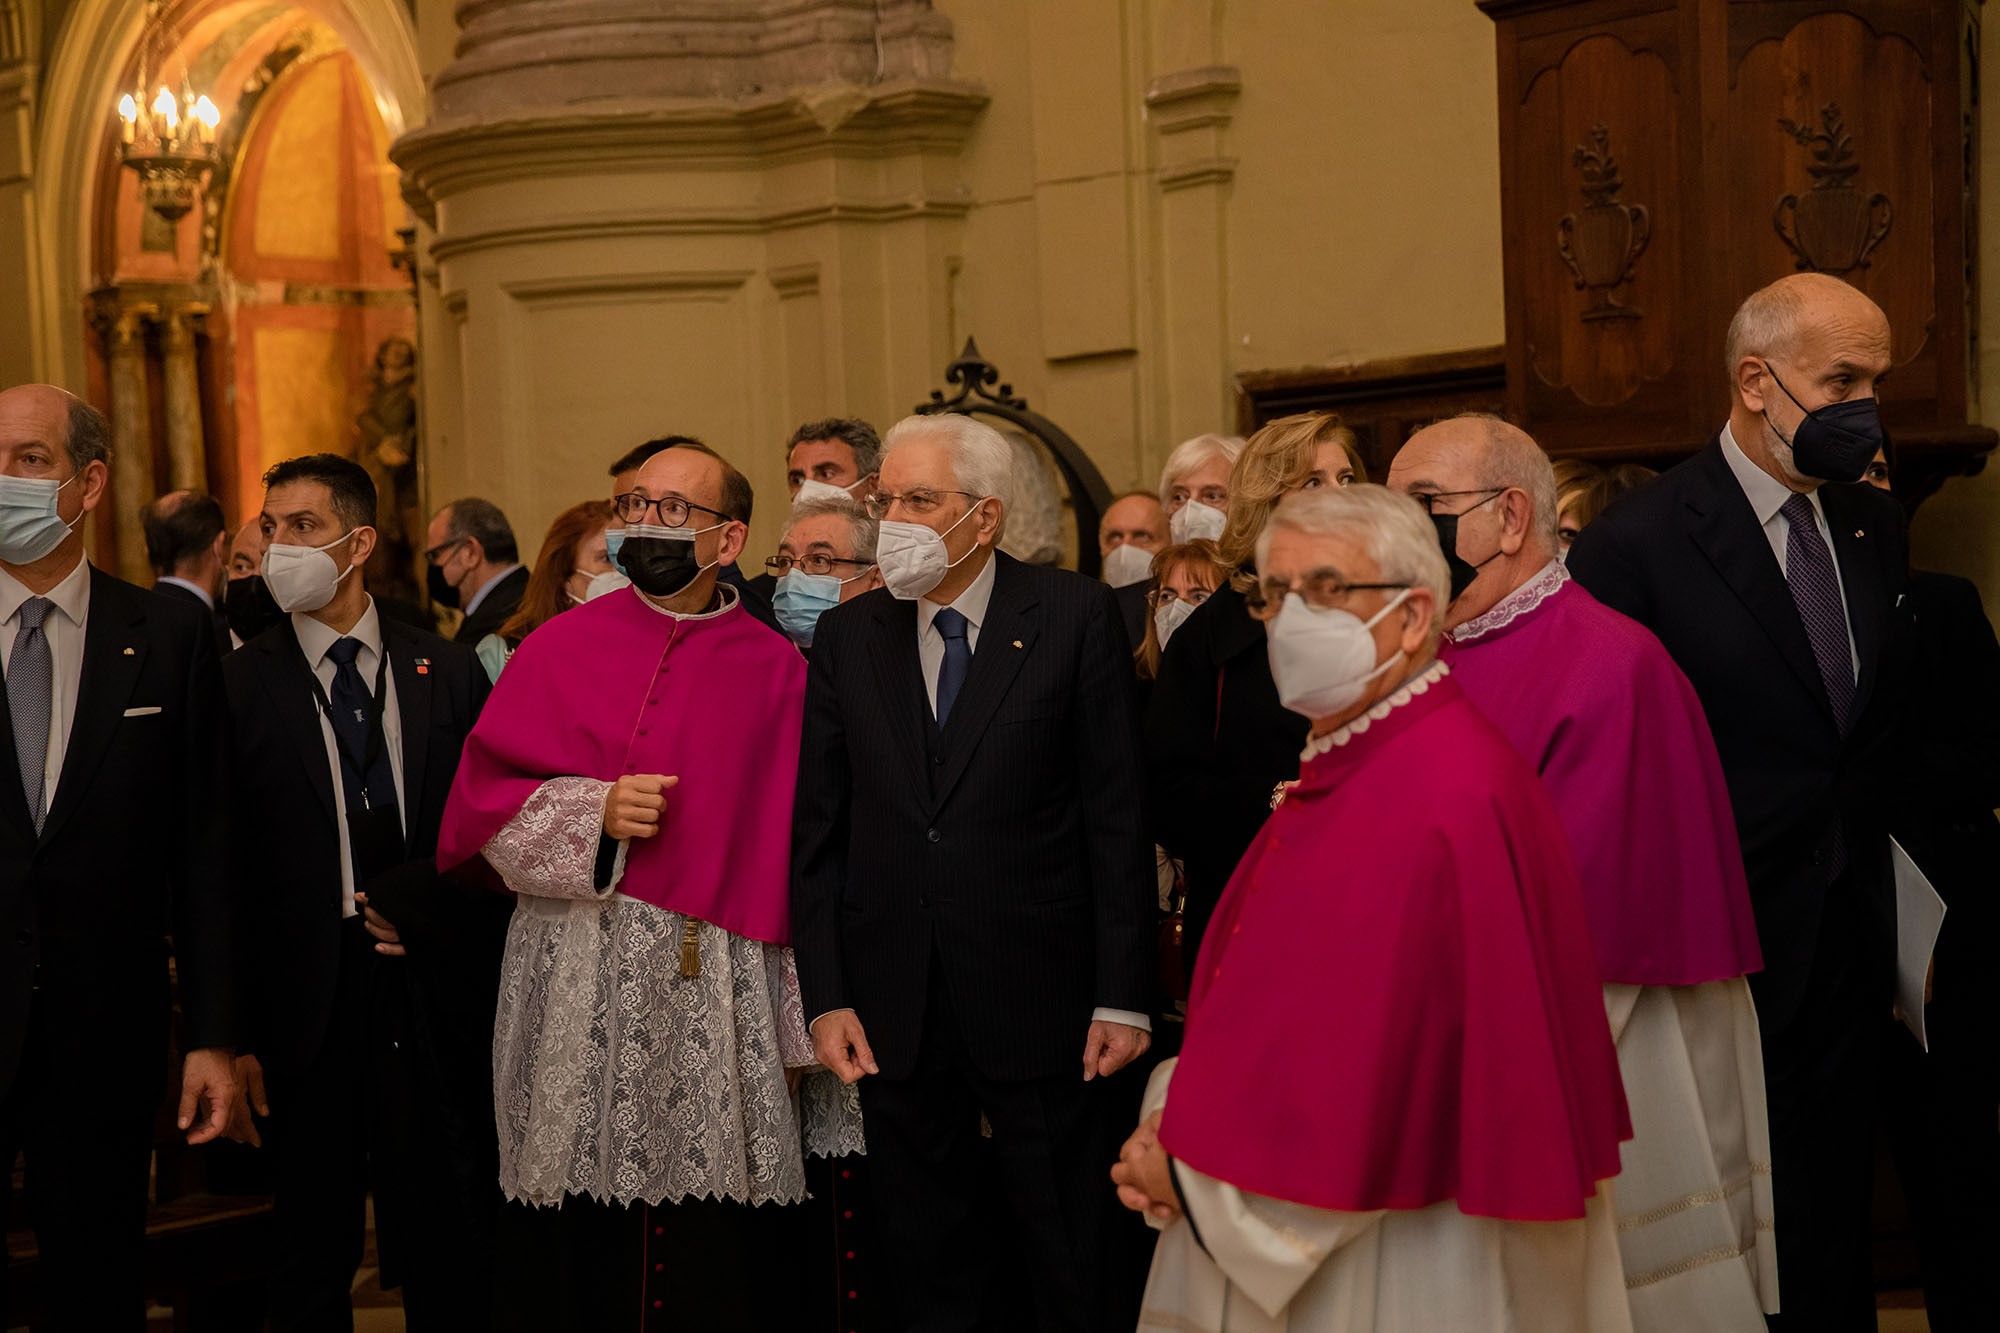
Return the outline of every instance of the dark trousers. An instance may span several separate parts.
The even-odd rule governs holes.
[[[168,1047],[167,978],[160,960],[157,997],[114,1013],[104,1013],[104,996],[69,996],[56,989],[38,989],[31,1004],[22,1060],[0,1114],[0,1151],[9,1195],[17,1151],[23,1157],[25,1201],[37,1244],[38,1331],[113,1333],[144,1329],[144,1242],[148,1196],[148,1169]],[[0,1270],[0,1310],[13,1297]]]
[[[497,1185],[488,1179],[489,1202],[453,1176],[451,1150],[436,1130],[442,1118],[428,1040],[412,1020],[406,960],[377,956],[358,918],[343,923],[343,952],[333,1019],[318,1053],[303,1068],[267,1070],[273,1118],[267,1140],[274,1159],[276,1241],[270,1284],[270,1318],[273,1331],[343,1332],[352,1328],[351,1287],[363,1253],[367,1198],[372,1190],[383,1286],[401,1286],[407,1326],[416,1331],[487,1328],[491,1297],[490,1250]]]
[[[793,1240],[799,1209],[704,1199],[656,1207],[611,1205],[572,1195],[558,1207],[539,1208],[520,1203],[505,1204],[498,1227],[494,1328],[521,1333],[799,1333],[846,1327],[819,1319],[807,1324],[798,1317],[798,1270],[803,1257]]]
[[[876,1272],[887,1300],[886,1328],[934,1333],[1025,1328],[1083,1330],[1105,1327],[1126,1302],[1106,1286],[1105,1235],[1116,1201],[1107,1173],[1115,1155],[1110,1118],[1121,1080],[1081,1081],[1082,1028],[1078,1030],[1076,1071],[1030,1082],[986,1079],[970,1067],[937,960],[933,960],[918,1068],[908,1079],[864,1078],[859,1086],[868,1139],[868,1182],[876,1229]],[[1024,1288],[1031,1292],[1032,1316],[1015,1315],[994,1292],[1017,1297]],[[991,1141],[981,1141],[981,1113],[992,1129]]]
[[[1875,1089],[1882,1016],[1890,1010],[1893,988],[1893,933],[1885,943],[1879,906],[1863,894],[1850,871],[1829,889],[1804,1001],[1783,1025],[1765,1020],[1762,1033],[1773,1159],[1773,1187],[1781,1314],[1769,1318],[1770,1329],[1784,1333],[1873,1333],[1877,1324],[1871,1250],[1871,1210]]]

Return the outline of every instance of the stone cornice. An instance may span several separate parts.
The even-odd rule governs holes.
[[[1241,72],[1234,66],[1204,66],[1174,71],[1157,77],[1149,83],[1145,95],[1148,119],[1164,134],[1199,128],[1224,126],[1229,122],[1231,109],[1242,88]]]
[[[741,100],[673,99],[604,102],[522,115],[435,121],[401,137],[389,154],[404,174],[404,196],[427,217],[437,201],[474,186],[535,177],[625,173],[671,164],[743,166],[822,155],[897,156],[926,151],[957,151],[989,98],[978,84],[956,80],[924,80],[862,88],[840,87]]]

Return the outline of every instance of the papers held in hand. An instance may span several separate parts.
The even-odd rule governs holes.
[[[1903,847],[1892,838],[1891,844],[1896,896],[1897,954],[1897,1013],[1927,1053],[1928,1047],[1925,1025],[1925,994],[1931,960],[1947,906]]]

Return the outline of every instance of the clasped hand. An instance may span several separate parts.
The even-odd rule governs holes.
[[[629,774],[617,779],[607,794],[604,806],[603,823],[606,834],[615,841],[651,837],[658,833],[665,804],[665,793],[677,784],[678,777],[658,774]]]
[[[1161,1113],[1155,1112],[1144,1120],[1122,1147],[1119,1160],[1110,1171],[1120,1203],[1163,1224],[1178,1219],[1181,1210],[1172,1184],[1170,1160],[1158,1138]]]

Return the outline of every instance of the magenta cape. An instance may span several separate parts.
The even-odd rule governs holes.
[[[1525,614],[1444,651],[1463,690],[1539,773],[1564,825],[1582,884],[1599,967],[1606,981],[1642,985],[1689,985],[1745,975],[1763,966],[1735,825],[1717,752],[1697,696],[1658,640],[1640,624],[1603,605],[1575,583],[1567,582]]]
[[[1251,1192],[1333,1211],[1413,1210],[1451,1199],[1466,1214],[1527,1221],[1579,1218],[1598,1181],[1616,1175],[1630,1124],[1580,898],[1560,825],[1537,781],[1508,743],[1446,679],[1303,768],[1300,781],[1254,840],[1223,896],[1196,964],[1186,1036],[1161,1128],[1162,1144],[1195,1169]]]
[[[660,613],[628,588],[567,611],[533,632],[509,661],[468,740],[442,820],[437,861],[446,870],[471,862],[546,780],[569,775],[611,781],[630,772],[676,775],[657,836],[632,840],[619,892],[666,910],[686,914],[746,938],[780,944],[789,942],[789,845],[803,705],[805,664],[792,644],[751,618],[739,605],[705,617],[679,618]]]

